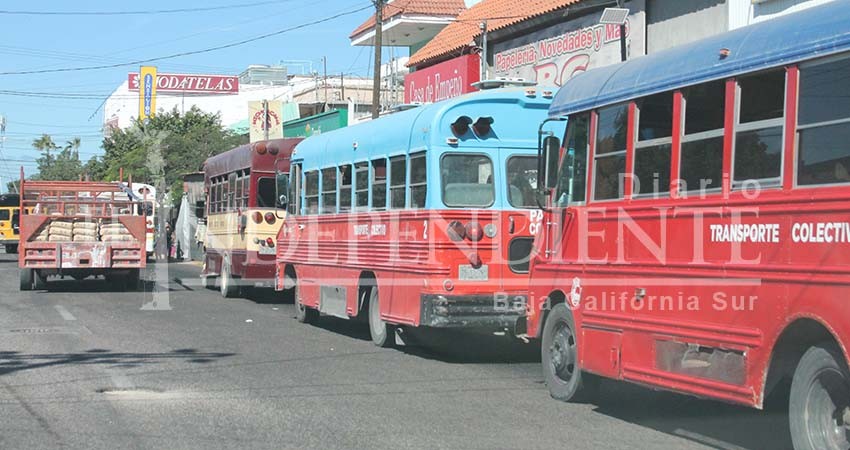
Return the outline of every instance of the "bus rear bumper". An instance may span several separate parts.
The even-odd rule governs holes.
[[[525,316],[525,308],[507,304],[494,294],[458,295],[420,294],[420,326],[443,328],[508,328],[512,330],[516,328],[518,321]]]

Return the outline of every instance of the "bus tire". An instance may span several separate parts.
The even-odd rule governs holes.
[[[25,269],[20,269],[20,291],[31,291],[33,288],[33,277],[34,269],[27,269],[23,268]]]
[[[380,306],[378,289],[377,285],[368,286],[369,306],[368,314],[369,322],[369,328],[372,341],[376,346],[384,348],[392,347],[395,343],[395,328],[391,325],[387,324],[380,316]]]
[[[789,407],[789,418],[792,441],[795,450],[829,450],[850,448],[850,372],[839,347],[831,342],[810,347],[803,355],[794,373],[792,380]]]
[[[552,397],[558,400],[572,402],[583,402],[592,398],[598,385],[599,379],[594,375],[582,372],[578,357],[578,343],[576,337],[574,319],[571,312],[565,304],[561,303],[554,306],[547,316],[543,331],[541,349],[541,356],[545,382]]]
[[[303,303],[301,295],[300,286],[296,278],[295,285],[293,288],[294,302],[296,313],[296,320],[300,323],[315,324],[319,318],[319,313],[316,309],[308,307]]]
[[[231,298],[236,297],[238,291],[238,287],[232,275],[229,259],[224,259],[222,262],[222,267],[220,279],[220,292],[223,298]]]
[[[8,254],[17,254],[18,252],[18,245],[16,244],[6,244],[5,247],[5,252]]]
[[[33,270],[33,290],[47,290],[47,281],[46,276],[42,275],[38,270]]]

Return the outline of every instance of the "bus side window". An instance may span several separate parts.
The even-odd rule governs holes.
[[[314,170],[314,171],[305,172],[305,209],[306,214],[317,214],[319,209],[319,172]]]
[[[288,214],[301,215],[304,213],[301,209],[302,195],[302,183],[301,168],[300,164],[294,164],[291,166],[290,175],[289,199]]]
[[[331,167],[333,168],[322,169],[321,173],[322,177],[322,207],[322,214],[334,214],[337,210],[337,171],[336,167]]]
[[[380,159],[372,160],[372,210],[385,210],[387,203],[387,172],[386,159]]]
[[[738,122],[735,128],[735,140],[733,162],[733,179],[734,187],[739,188],[748,180],[761,180],[761,186],[780,186],[781,177],[784,119],[785,89],[785,70],[781,69],[743,77],[738,80],[739,94],[737,98],[739,102]]]
[[[355,164],[355,181],[356,185],[355,187],[356,201],[355,208],[358,210],[363,210],[368,208],[369,202],[369,164],[366,162]]]
[[[635,145],[635,159],[633,171],[633,192],[635,197],[643,195],[657,197],[670,191],[670,177],[672,146],[673,101],[673,92],[666,92],[639,99],[637,103],[637,141]]]
[[[427,192],[427,167],[425,153],[420,153],[410,156],[410,174],[409,178],[410,194],[410,208],[425,208]]]
[[[585,203],[587,179],[587,165],[588,157],[590,113],[584,113],[572,114],[569,118],[564,147],[574,151],[574,158],[563,157],[558,176],[558,184],[556,194],[557,206],[564,207],[573,202],[580,203]],[[574,164],[573,168],[568,166]]]
[[[847,75],[850,71],[850,58],[846,57],[840,59],[824,62],[818,61],[800,67],[800,82],[798,128],[797,185],[816,185],[846,183],[850,182],[850,101],[850,86],[847,82]]]
[[[406,156],[398,156],[390,159],[390,209],[404,209],[406,205]]]
[[[620,184],[621,176],[625,171],[626,159],[626,148],[629,104],[621,104],[600,109],[597,113],[598,120],[594,168],[594,200],[608,200],[622,198],[624,194],[623,188]]]
[[[352,202],[352,166],[348,164],[339,167],[340,188],[339,209],[340,212],[350,211]]]
[[[707,189],[720,189],[722,179],[725,96],[725,82],[720,80],[690,87],[685,90],[685,128],[681,148],[680,176],[682,187],[681,191],[701,191]]]

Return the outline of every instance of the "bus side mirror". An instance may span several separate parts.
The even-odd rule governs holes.
[[[547,136],[543,141],[543,152],[542,156],[544,173],[542,174],[545,188],[550,189],[554,189],[557,185],[557,175],[560,152],[560,140],[554,136]]]
[[[278,205],[277,205],[279,209],[284,209],[284,210],[288,208],[288,198],[285,194],[281,194],[278,199]]]

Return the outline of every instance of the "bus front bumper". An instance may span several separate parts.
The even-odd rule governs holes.
[[[505,328],[514,329],[520,319],[525,317],[525,295],[512,295],[510,303],[495,294],[458,295],[420,294],[420,326],[443,328]]]

